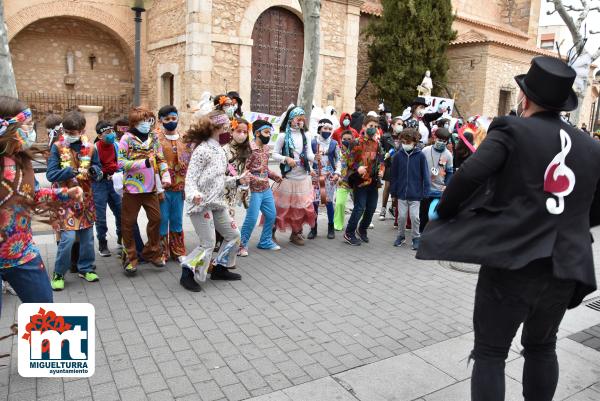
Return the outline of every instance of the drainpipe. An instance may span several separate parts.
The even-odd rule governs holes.
[[[140,86],[141,64],[141,24],[142,20],[141,16],[145,9],[141,5],[137,5],[131,8],[135,13],[135,49],[134,72],[134,95],[133,106],[140,106]]]

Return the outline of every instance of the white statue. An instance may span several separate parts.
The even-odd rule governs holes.
[[[70,75],[74,74],[74,63],[75,63],[74,59],[74,55],[73,51],[69,48],[67,51],[66,57],[67,69],[67,74]]]
[[[417,87],[417,89],[419,96],[431,96],[433,85],[429,70],[427,70],[421,84]]]

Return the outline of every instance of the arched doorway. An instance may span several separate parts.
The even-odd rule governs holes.
[[[280,7],[272,7],[263,12],[256,21],[252,34],[253,44],[252,54],[251,107],[252,111],[278,115],[284,111],[290,103],[296,103],[302,70],[304,37],[303,32],[303,23],[295,14],[288,10]]]

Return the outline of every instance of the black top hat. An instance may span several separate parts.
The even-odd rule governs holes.
[[[421,97],[417,97],[412,101],[411,106],[420,105],[422,105],[426,107],[428,106],[428,104],[425,99],[426,98]]]
[[[516,82],[527,97],[540,106],[551,111],[570,111],[576,109],[578,105],[578,99],[572,87],[576,77],[576,72],[563,61],[554,57],[542,56],[533,58],[528,73],[515,76]]]

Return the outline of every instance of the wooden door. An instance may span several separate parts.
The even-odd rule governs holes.
[[[296,103],[302,70],[304,37],[302,21],[292,12],[280,7],[272,7],[263,12],[256,21],[252,34],[253,44],[252,56],[251,111],[279,115],[285,111],[290,103]]]

